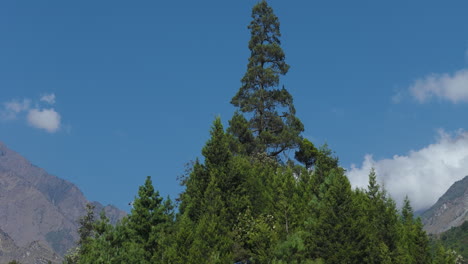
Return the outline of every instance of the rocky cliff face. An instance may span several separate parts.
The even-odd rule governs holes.
[[[451,227],[460,226],[463,222],[468,220],[468,175],[465,178],[454,183],[447,191],[433,206],[421,215],[422,220],[426,230],[428,233],[437,234],[445,231],[451,228]]]
[[[77,236],[77,219],[85,214],[85,207],[88,201],[80,190],[72,183],[49,174],[44,170],[32,164],[17,153],[9,149],[0,142],[0,227],[14,242],[20,248],[29,247],[31,242],[36,241],[50,247],[60,255],[65,254],[68,249],[74,246]],[[94,201],[97,210],[104,210],[110,219],[116,221],[122,218],[126,214],[111,205],[105,207]]]
[[[12,238],[6,233],[0,230],[0,263],[7,263],[13,260],[15,260],[21,263],[43,264],[52,263],[60,263],[63,261],[62,257],[53,252],[47,245],[43,243],[38,241],[34,241],[30,243],[25,247],[18,247],[14,242]]]

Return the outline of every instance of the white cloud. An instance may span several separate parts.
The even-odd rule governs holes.
[[[368,181],[368,175],[372,167],[376,169],[378,181],[382,182],[390,194],[400,206],[406,194],[409,197],[414,209],[417,210],[428,208],[436,202],[454,182],[461,179],[468,174],[468,132],[459,131],[453,136],[448,134],[440,130],[437,142],[426,147],[416,151],[411,151],[407,156],[400,156],[396,155],[390,159],[376,160],[370,155],[366,155],[360,168],[352,165],[347,174],[353,186],[356,187],[366,188]]]
[[[0,118],[3,120],[9,120],[16,119],[18,114],[22,112],[26,111],[30,108],[31,100],[27,99],[23,99],[23,101],[14,100],[7,102],[3,103],[3,110],[0,111]]]
[[[421,103],[426,102],[433,97],[436,97],[448,100],[454,103],[464,102],[468,102],[468,69],[463,69],[456,72],[452,75],[447,73],[441,74],[431,74],[421,79],[416,80],[409,89],[412,95]]]
[[[27,119],[28,123],[32,126],[41,129],[43,129],[51,133],[53,133],[57,131],[60,127],[60,123],[61,119],[60,114],[57,112],[52,108],[50,109],[31,109],[28,114]]]
[[[22,120],[25,116],[28,124],[36,128],[43,129],[51,133],[57,132],[61,125],[61,117],[59,113],[52,108],[41,108],[40,104],[43,102],[50,105],[55,104],[56,98],[54,92],[49,94],[43,94],[39,99],[39,101],[35,100],[34,106],[30,106],[34,103],[32,100],[27,98],[22,101],[14,100],[2,103],[4,109],[0,108],[0,119],[5,121],[17,119],[19,116]],[[20,115],[23,113],[27,113],[27,115]]]
[[[45,94],[41,96],[40,101],[42,101],[52,105],[53,104],[55,103],[55,94],[53,93],[49,94]]]

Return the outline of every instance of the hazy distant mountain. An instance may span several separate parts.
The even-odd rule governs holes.
[[[16,260],[22,263],[46,264],[50,262],[51,263],[62,263],[62,257],[53,252],[49,247],[42,242],[36,241],[32,242],[25,247],[21,248],[16,245],[11,237],[6,233],[0,230],[0,263],[6,263],[12,260]]]
[[[28,247],[33,240],[51,247],[57,253],[62,255],[73,246],[77,238],[77,219],[85,214],[85,206],[88,202],[81,191],[72,183],[49,174],[44,170],[32,164],[17,153],[7,148],[4,144],[0,142],[0,229],[10,236],[19,248]],[[115,222],[125,216],[124,212],[112,206],[104,206],[94,201],[97,210],[104,210],[109,218]],[[4,249],[0,248],[0,255]],[[33,263],[23,261],[21,263]]]
[[[425,228],[428,233],[437,234],[445,231],[451,228],[451,227],[460,226],[463,222],[468,220],[468,175],[465,178],[454,183],[447,191],[433,206],[421,215]]]

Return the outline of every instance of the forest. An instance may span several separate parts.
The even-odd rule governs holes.
[[[439,243],[448,248],[453,249],[462,256],[465,261],[468,260],[468,221],[465,221],[462,225],[457,227],[453,227],[445,232],[441,234],[437,235],[431,235],[430,238],[431,243],[435,244]]]
[[[419,218],[415,218],[410,202],[407,198],[400,209],[377,180],[376,171],[370,171],[368,186],[364,189],[353,189],[336,155],[327,145],[318,146],[303,136],[304,126],[296,115],[292,96],[280,81],[280,77],[286,75],[289,69],[282,46],[279,19],[266,1],[261,1],[252,8],[252,19],[248,27],[251,35],[248,45],[250,52],[246,71],[241,80],[241,86],[230,102],[237,109],[224,128],[220,116],[214,120],[210,130],[210,138],[202,149],[200,158],[188,163],[186,172],[179,180],[185,189],[176,200],[161,197],[149,176],[139,189],[130,213],[116,225],[111,225],[105,214],[95,215],[92,206],[88,205],[88,213],[80,219],[79,240],[76,247],[66,257],[65,263],[237,263],[315,264],[324,263],[403,263],[407,264],[426,263],[457,263],[458,254],[437,243],[431,243]]]

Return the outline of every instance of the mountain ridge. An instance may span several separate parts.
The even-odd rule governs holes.
[[[10,236],[19,248],[28,247],[32,241],[39,241],[50,247],[58,254],[63,256],[70,248],[74,246],[78,236],[76,232],[78,225],[77,220],[86,213],[86,204],[90,203],[76,185],[68,181],[47,173],[44,169],[32,164],[18,153],[8,148],[4,143],[0,142],[0,229]],[[113,224],[127,214],[113,206],[104,206],[97,202],[90,202],[96,206],[96,214],[104,210]]]
[[[468,176],[465,176],[464,178],[456,182],[440,197],[436,203],[422,214],[421,217],[423,223],[426,231],[431,234],[438,234],[448,230],[452,227],[460,226],[463,222],[468,220]]]

